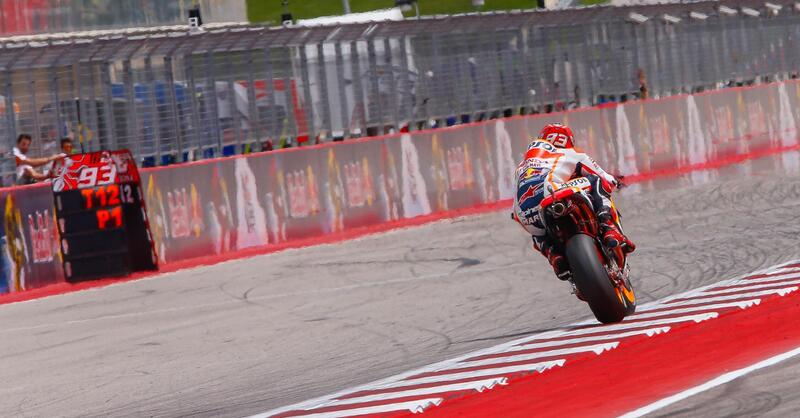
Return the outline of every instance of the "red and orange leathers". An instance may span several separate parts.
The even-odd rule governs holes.
[[[604,207],[614,212],[611,201],[609,197],[615,186],[617,180],[605,171],[589,156],[572,148],[559,148],[544,140],[536,140],[529,145],[524,161],[517,167],[517,188],[520,192],[515,200],[514,207],[515,219],[535,238],[545,235],[544,226],[532,221],[532,208],[524,203],[524,194],[529,190],[541,188],[541,197],[547,197],[554,191],[573,182],[575,187],[590,188],[590,181],[578,181],[577,178],[589,175],[594,175],[600,178],[605,193],[601,193]]]

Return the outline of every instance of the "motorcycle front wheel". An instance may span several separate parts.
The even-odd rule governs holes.
[[[604,265],[604,258],[594,239],[587,235],[579,234],[572,237],[566,244],[566,256],[572,272],[573,282],[589,305],[597,320],[603,323],[616,323],[622,321],[626,314],[628,309],[625,304],[621,301]]]

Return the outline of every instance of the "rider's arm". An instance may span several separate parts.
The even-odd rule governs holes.
[[[608,186],[610,191],[618,187],[618,182],[616,178],[604,170],[588,155],[581,152],[578,166],[579,172],[582,175],[591,174],[599,176]]]

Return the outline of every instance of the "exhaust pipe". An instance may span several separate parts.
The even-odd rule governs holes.
[[[555,217],[560,217],[564,215],[566,211],[566,206],[563,202],[559,202],[561,201],[553,203],[550,207],[552,212]]]

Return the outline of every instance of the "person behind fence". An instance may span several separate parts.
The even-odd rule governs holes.
[[[66,137],[61,139],[60,144],[62,153],[67,156],[72,155],[74,152],[74,147],[73,142],[71,138]]]
[[[618,215],[611,201],[611,192],[620,186],[618,180],[606,172],[590,157],[574,148],[572,129],[564,125],[555,123],[545,126],[539,135],[529,146],[524,159],[517,169],[517,192],[514,204],[512,217],[532,236],[534,249],[542,253],[548,260],[559,278],[563,280],[567,279],[569,267],[563,253],[546,233],[539,211],[539,206],[543,199],[572,179],[584,177],[590,181],[592,200],[598,202],[594,207],[603,232],[603,239],[608,247],[622,246],[624,251],[633,252],[636,247],[623,233],[618,222]]]
[[[46,165],[42,169],[43,174],[48,178],[53,178],[57,176],[59,169],[63,167],[65,160],[61,158],[61,160],[51,162]],[[68,157],[74,153],[74,148],[72,138],[65,137],[60,140],[61,153],[60,155],[64,157]]]
[[[17,139],[17,144],[13,149],[16,166],[16,184],[21,185],[30,184],[47,179],[48,175],[40,172],[35,168],[44,166],[54,161],[64,158],[64,154],[58,154],[44,158],[31,158],[27,156],[29,150],[32,142],[31,136],[27,134],[20,134]]]

